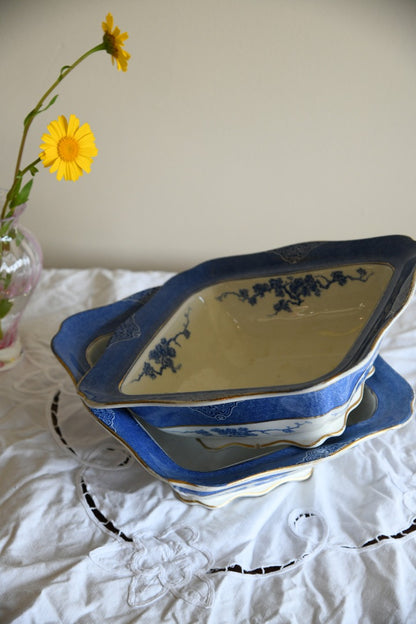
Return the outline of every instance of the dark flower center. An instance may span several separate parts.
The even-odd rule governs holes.
[[[103,37],[103,40],[107,53],[111,54],[114,58],[118,58],[118,53],[119,51],[117,46],[115,37],[110,33],[106,32]]]

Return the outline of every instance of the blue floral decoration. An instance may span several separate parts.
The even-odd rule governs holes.
[[[136,380],[138,381],[145,376],[154,379],[162,375],[165,370],[169,369],[175,374],[181,367],[181,363],[174,363],[177,356],[176,348],[172,345],[181,346],[178,341],[181,336],[188,340],[191,334],[189,328],[191,307],[184,313],[185,321],[182,330],[178,332],[171,338],[162,338],[159,342],[149,353],[149,360],[144,363],[142,371]]]
[[[347,275],[341,270],[332,271],[329,278],[322,275],[315,276],[308,274],[303,277],[294,277],[290,276],[285,278],[277,277],[268,279],[266,282],[259,282],[252,285],[251,289],[242,288],[237,291],[227,291],[217,296],[217,300],[222,301],[227,297],[231,295],[237,297],[240,301],[245,302],[252,306],[256,305],[259,299],[264,298],[266,294],[273,294],[278,300],[273,306],[273,315],[277,315],[280,311],[292,312],[292,307],[301,305],[307,297],[315,296],[317,297],[321,296],[321,292],[327,290],[334,284],[341,286],[345,286],[349,281],[355,281],[366,282],[373,275],[365,269],[360,267],[356,271],[356,275]]]

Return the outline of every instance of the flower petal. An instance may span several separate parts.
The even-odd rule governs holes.
[[[50,170],[50,173],[55,173],[58,169],[59,165],[59,161],[57,159],[53,164]],[[46,165],[44,166],[48,166],[50,165]]]
[[[116,62],[118,70],[127,71],[127,62],[131,56],[127,52],[123,50],[124,43],[128,36],[127,32],[122,33],[118,26],[113,27],[114,23],[112,14],[109,12],[106,18],[106,22],[102,22],[102,27],[104,32],[103,41],[105,49],[112,57],[112,65]]]
[[[58,122],[59,128],[61,132],[61,136],[66,136],[67,134],[68,123],[66,117],[62,115],[61,114],[58,118]]]
[[[73,137],[79,140],[83,138],[88,135],[92,135],[92,132],[90,127],[88,123],[84,123],[83,125],[78,128]],[[92,140],[94,140],[93,137]]]
[[[57,170],[57,181],[61,180],[64,176],[66,169],[65,165],[67,164],[63,161],[58,159],[55,164],[57,163],[58,167],[55,167],[55,165],[51,168],[51,172],[56,170]]]
[[[87,173],[89,173],[91,168],[92,159],[85,156],[79,155],[78,156],[76,162],[77,165]]]
[[[52,121],[47,127],[48,130],[53,139],[57,141],[63,136],[65,135],[65,132],[63,131],[61,126],[57,120]]]
[[[104,31],[104,32],[111,31],[113,27],[113,15],[110,13],[108,13],[106,17],[106,21],[102,23],[102,27]]]
[[[66,163],[67,167],[66,171],[67,173],[67,180],[76,181],[79,177],[83,175],[83,173],[81,167],[77,165],[77,163],[73,161],[70,161]]]
[[[67,136],[74,136],[79,127],[79,119],[73,114],[71,114],[69,119],[67,131]]]
[[[50,167],[50,173],[56,172],[58,180],[64,179],[74,181],[83,175],[83,171],[89,173],[91,168],[92,158],[97,155],[98,151],[95,145],[95,138],[88,123],[84,123],[80,128],[79,124],[79,120],[75,115],[71,114],[68,122],[65,116],[59,116],[57,120],[52,121],[48,126],[49,134],[42,135],[42,142],[40,146],[41,152],[39,156],[45,167]]]

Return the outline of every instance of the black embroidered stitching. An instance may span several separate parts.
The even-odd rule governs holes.
[[[119,467],[127,465],[130,461],[131,460],[131,456],[127,455],[124,460],[119,463],[118,466]],[[109,447],[105,450],[112,451],[113,451],[116,449]]]
[[[297,515],[294,521],[295,523],[299,521],[301,518],[305,518],[316,517],[316,514],[312,512],[302,512],[304,513],[300,513],[298,516]]]
[[[222,568],[214,568],[207,573],[212,574],[220,572],[230,572],[239,573],[245,575],[263,575],[283,570],[292,566],[302,559],[306,558],[309,554],[305,554],[298,560],[292,560],[284,564],[280,565],[275,565],[264,567],[259,567],[252,570],[244,570],[241,566],[237,564],[229,566]]]
[[[289,568],[309,556],[309,553],[304,553],[299,559],[295,559],[283,564],[260,567],[250,570],[243,569],[241,565],[237,564],[219,568],[213,568],[208,571],[208,574],[227,572],[237,573],[245,575],[263,575],[278,572]],[[118,536],[126,542],[133,542],[133,539],[119,529],[98,509],[83,477],[81,477],[81,487],[83,495],[88,506],[95,517],[105,528]],[[395,540],[403,538],[416,531],[416,516],[409,526],[401,531],[393,535],[389,535],[381,534],[359,546],[351,546],[345,545],[339,547],[346,550],[361,550],[377,544],[387,540]],[[69,446],[64,437],[58,423],[58,410],[61,391],[57,391],[53,398],[50,409],[51,417],[54,428],[62,443],[70,451],[76,455],[76,452]],[[305,512],[296,517],[295,521],[298,521],[301,517],[310,518],[316,514]],[[131,457],[127,456],[118,466],[126,465],[130,461]],[[111,447],[107,447],[108,452],[116,450]]]
[[[246,570],[237,564],[221,568],[214,568],[209,571],[210,574],[221,572],[230,572],[239,573],[245,575],[263,575],[278,572],[289,568],[304,559],[308,557],[310,553],[305,553],[298,559],[293,559],[286,563],[278,565],[273,565],[264,567],[260,567],[250,570]],[[302,518],[306,518],[315,517],[316,514],[309,512],[304,512],[297,516],[294,521],[295,523]]]
[[[64,437],[58,421],[58,413],[61,391],[57,391],[53,398],[50,409],[52,423],[55,431],[63,445],[73,454],[78,457],[78,455],[75,450],[71,447],[69,445]],[[126,465],[131,461],[131,456],[127,455],[118,465],[119,468]],[[109,451],[115,451],[116,449],[112,447],[107,447],[106,450]]]
[[[220,568],[213,568],[207,573],[212,574],[220,572],[230,572],[239,573],[245,575],[262,575],[281,571],[290,567],[305,558],[310,554],[306,553],[297,560],[292,560],[284,564],[264,567],[260,567],[250,570],[246,570],[237,564]],[[365,549],[386,540],[395,540],[403,538],[416,531],[416,518],[414,518],[409,526],[401,531],[393,535],[388,535],[382,534],[366,542],[360,546],[349,546],[345,545],[338,547],[347,550],[358,550]],[[296,518],[295,521],[299,520],[302,516],[306,518],[316,516],[312,513],[303,513]]]
[[[55,431],[62,443],[69,451],[75,455],[77,455],[73,448],[71,448],[65,439],[58,423],[58,417],[57,419],[59,403],[61,391],[57,391],[53,398],[51,405],[50,411],[52,423]]]
[[[93,498],[89,492],[84,479],[81,476],[81,489],[87,504],[98,521],[107,529],[120,537],[127,542],[133,542],[132,538],[125,535],[121,530],[117,529],[111,521],[107,519],[97,507]],[[62,443],[65,447],[75,455],[77,455],[75,451],[68,444],[63,435],[58,423],[58,415],[59,403],[61,391],[57,391],[53,398],[50,409],[51,417],[54,428]],[[126,465],[130,460],[130,456],[127,456],[118,466]],[[114,451],[115,449],[111,447],[107,447],[107,451]]]
[[[386,540],[395,540],[400,539],[416,531],[416,518],[414,518],[409,526],[405,529],[393,535],[387,535],[383,534],[379,535],[372,539],[364,543],[361,547],[343,545],[342,548],[347,549],[356,550],[366,548],[374,545]]]
[[[104,515],[96,506],[95,502],[92,496],[89,492],[85,481],[83,477],[81,477],[81,488],[86,502],[91,511],[96,518],[105,528],[118,536],[127,542],[133,542],[133,539],[120,530],[107,518]]]

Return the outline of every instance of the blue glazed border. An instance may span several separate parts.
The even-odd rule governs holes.
[[[167,429],[180,426],[205,427],[224,426],[228,425],[257,423],[290,419],[301,421],[322,416],[347,403],[359,385],[364,381],[373,365],[373,360],[369,360],[349,375],[340,378],[327,388],[310,392],[282,395],[277,398],[271,397],[249,399],[218,404],[218,407],[231,407],[228,416],[219,421],[215,420],[210,413],[210,405],[204,406],[147,405],[129,406],[130,410],[150,424],[154,426]]]
[[[122,323],[127,322],[133,313],[147,302],[157,292],[158,288],[150,288],[133,294],[123,299],[108,305],[83,311],[70,316],[63,321],[56,335],[52,338],[51,345],[52,351],[71,376],[74,382],[78,382],[90,367],[86,359],[86,349],[94,340],[107,335],[112,335]]]
[[[172,482],[181,484],[185,488],[194,486],[198,488],[205,486],[223,488],[239,480],[253,477],[260,478],[262,474],[271,471],[300,468],[332,456],[348,448],[359,441],[382,431],[393,428],[405,423],[412,416],[413,392],[409,384],[382,359],[379,355],[376,360],[374,375],[367,382],[368,386],[377,396],[377,406],[373,414],[367,419],[347,427],[342,435],[327,440],[319,447],[306,449],[290,446],[250,460],[215,471],[207,472],[188,470],[176,464],[128,412],[126,408],[90,409],[94,416],[111,432],[128,447],[145,468],[160,478]]]

